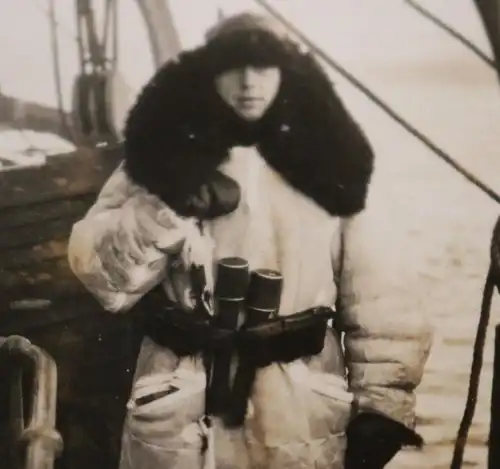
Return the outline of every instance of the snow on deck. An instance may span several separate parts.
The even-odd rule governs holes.
[[[26,167],[41,166],[47,163],[48,158],[52,155],[68,153],[76,149],[74,145],[58,136],[48,133],[43,133],[22,129],[0,128],[0,171],[4,171],[14,169],[18,169]]]

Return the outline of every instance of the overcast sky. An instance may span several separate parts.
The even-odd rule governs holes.
[[[315,40],[342,62],[359,70],[398,64],[432,66],[444,68],[483,71],[484,66],[461,46],[414,13],[402,0],[273,0],[272,4],[279,8]],[[49,45],[49,30],[46,12],[47,0],[1,0],[0,5],[0,87],[4,93],[51,104],[55,102],[53,75]],[[148,51],[147,36],[134,0],[119,0],[120,36],[120,61],[126,80],[133,89],[139,88],[153,71],[151,58]],[[215,21],[218,5],[228,13],[254,7],[252,0],[170,0],[184,47],[193,47],[201,41],[205,30]],[[485,50],[490,51],[472,0],[421,0],[422,4],[427,6],[464,33]],[[72,80],[77,72],[77,63],[74,18],[74,0],[55,0],[60,27],[59,34],[66,107],[70,101]],[[94,2],[98,14],[103,11],[104,0]]]

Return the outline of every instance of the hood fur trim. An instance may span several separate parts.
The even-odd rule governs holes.
[[[355,214],[364,208],[374,161],[373,151],[362,131],[347,111],[323,70],[311,55],[302,53],[297,46],[287,43],[280,61],[282,81],[278,95],[264,117],[256,123],[245,123],[222,101],[215,91],[214,80],[205,46],[182,54],[178,60],[165,64],[144,88],[130,112],[125,129],[125,169],[132,179],[173,207],[179,206],[208,180],[229,155],[229,150],[235,146],[256,145],[265,160],[295,188],[314,201],[332,215],[347,216]]]

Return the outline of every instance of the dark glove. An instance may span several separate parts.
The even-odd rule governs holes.
[[[208,220],[231,213],[236,209],[239,203],[241,193],[239,184],[231,178],[217,170],[208,181],[201,185],[197,192],[188,197],[186,202],[176,210],[181,216],[194,217],[204,220]]]
[[[383,469],[404,446],[422,447],[424,443],[422,437],[402,424],[391,419],[381,414],[365,412],[360,414],[351,421],[347,429],[347,448],[345,458],[345,469]]]

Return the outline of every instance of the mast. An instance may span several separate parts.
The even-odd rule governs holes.
[[[70,113],[65,113],[63,118],[71,124],[71,129],[64,128],[61,119],[61,109],[54,106],[47,106],[23,100],[13,96],[6,96],[0,92],[0,125],[37,131],[51,133],[67,140],[73,139],[71,134],[80,123],[75,122],[75,109]],[[157,68],[176,55],[181,51],[181,43],[168,0],[136,0],[148,34],[149,46],[153,59],[154,66]],[[111,127],[116,127],[116,122],[121,119],[129,104],[126,99],[128,90],[125,78],[119,72],[115,66],[105,81],[104,86],[104,97],[102,83],[99,101],[103,97],[105,102],[101,102],[101,109],[105,109],[100,115],[106,114],[105,119],[111,122]],[[80,56],[84,52],[80,43]],[[99,49],[94,42],[93,50]],[[83,106],[87,107],[87,98]],[[77,10],[79,2],[75,2]],[[89,101],[95,99],[88,96]],[[103,51],[96,50],[102,55]],[[88,6],[91,2],[85,2]],[[89,108],[95,108],[92,104]],[[104,58],[100,57],[102,63]]]
[[[133,102],[134,93],[126,81],[118,66],[118,56],[117,35],[118,21],[116,17],[117,0],[107,0],[106,17],[113,9],[115,18],[113,22],[114,36],[113,58],[109,59],[106,55],[107,47],[107,34],[100,40],[95,29],[91,0],[76,0],[78,23],[80,27],[79,33],[80,43],[86,43],[88,50],[83,52],[86,60],[82,63],[80,73],[75,79],[73,109],[74,123],[79,129],[80,145],[93,147],[97,144],[121,141],[123,128],[129,109]],[[149,40],[149,45],[155,69],[179,54],[181,50],[181,42],[173,20],[173,15],[167,0],[136,0],[142,16]],[[85,33],[86,41],[82,40]]]
[[[178,55],[182,48],[180,38],[174,22],[172,11],[168,0],[136,0],[142,14],[147,28],[149,37],[151,50],[153,57],[154,63],[157,68],[170,59]]]

